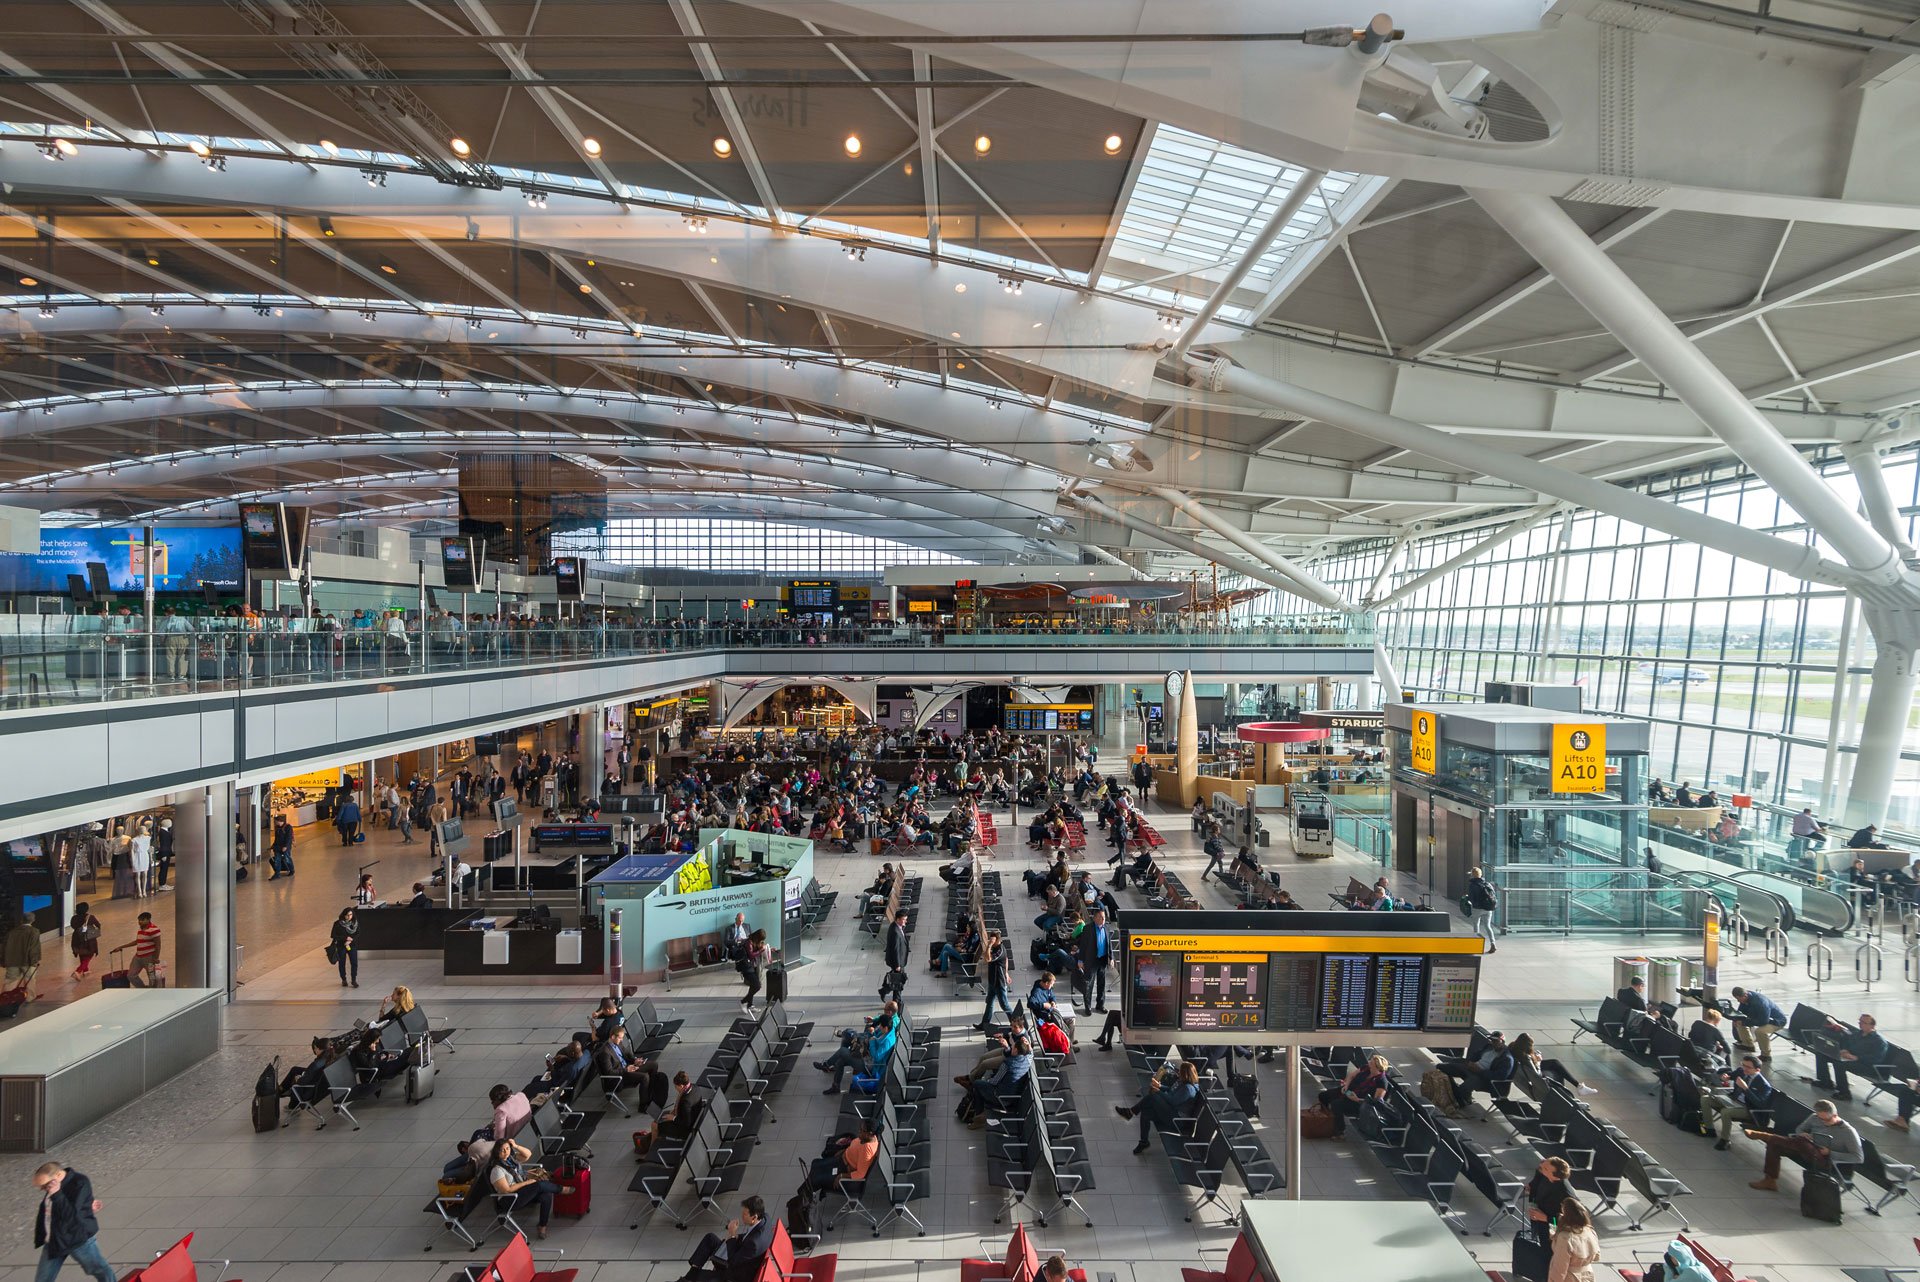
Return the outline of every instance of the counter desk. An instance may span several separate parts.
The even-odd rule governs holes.
[[[534,927],[488,928],[486,923],[508,919],[468,913],[460,924],[448,929],[443,936],[443,973],[451,982],[470,984],[508,982],[520,985],[548,982],[568,983],[605,974],[603,929],[596,923],[573,929],[554,930]]]

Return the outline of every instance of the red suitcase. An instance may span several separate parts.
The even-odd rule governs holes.
[[[572,1193],[563,1191],[555,1197],[554,1214],[576,1218],[585,1216],[590,1209],[591,1195],[591,1170],[583,1164],[575,1170],[558,1175],[556,1179],[563,1189],[572,1188]]]

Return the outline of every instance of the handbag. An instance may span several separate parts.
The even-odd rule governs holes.
[[[336,965],[343,959],[339,944],[335,942],[329,942],[324,949],[325,960],[330,964]]]

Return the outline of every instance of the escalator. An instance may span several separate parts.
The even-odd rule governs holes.
[[[1753,931],[1762,932],[1777,926],[1784,931],[1793,929],[1797,922],[1797,916],[1792,905],[1786,898],[1763,887],[1715,872],[1703,870],[1668,870],[1667,875],[1672,883],[1680,887],[1698,889],[1714,896],[1723,903],[1737,907]]]
[[[1854,926],[1857,909],[1850,897],[1780,873],[1746,868],[1668,847],[1661,858],[1661,870],[1679,884],[1697,886],[1719,896],[1724,902],[1737,903],[1753,930],[1762,931],[1777,923],[1784,931],[1798,927],[1826,935],[1842,935]]]

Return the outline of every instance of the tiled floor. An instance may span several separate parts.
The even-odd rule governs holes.
[[[433,959],[370,959],[359,991],[344,996],[319,954],[325,927],[352,880],[351,861],[313,847],[296,882],[242,886],[243,939],[254,939],[222,1047],[212,1059],[67,1144],[57,1154],[95,1179],[109,1258],[131,1263],[194,1229],[196,1256],[234,1259],[233,1276],[252,1282],[420,1282],[447,1277],[459,1258],[424,1207],[439,1164],[486,1115],[485,1091],[498,1080],[519,1086],[586,1015],[598,985],[487,993],[442,985]],[[1510,1034],[1527,1031],[1601,1092],[1591,1102],[1695,1188],[1684,1209],[1697,1228],[1744,1269],[1781,1282],[1838,1282],[1841,1266],[1902,1266],[1914,1260],[1915,1208],[1899,1205],[1877,1220],[1852,1211],[1841,1228],[1799,1218],[1793,1177],[1772,1197],[1749,1191],[1759,1152],[1743,1141],[1726,1154],[1658,1122],[1646,1071],[1588,1040],[1569,1048],[1569,1015],[1606,991],[1613,953],[1643,950],[1640,940],[1508,938],[1487,968],[1481,1020]],[[1057,1223],[1037,1237],[1112,1282],[1175,1282],[1181,1264],[1219,1263],[1233,1230],[1183,1220],[1187,1202],[1157,1156],[1132,1157],[1133,1128],[1110,1112],[1132,1085],[1123,1056],[1086,1050],[1070,1071],[1090,1133],[1099,1187],[1084,1198],[1096,1227]],[[307,1121],[273,1134],[252,1133],[246,1110],[253,1080],[268,1057],[300,1055],[308,1035],[366,1015],[393,982],[409,983],[426,1007],[461,1029],[441,1063],[436,1097],[414,1109],[393,1098],[366,1107],[359,1133],[338,1122],[317,1133]],[[843,1277],[953,1279],[958,1259],[1008,1231],[994,1226],[978,1137],[950,1118],[950,1091],[934,1111],[934,1195],[916,1208],[931,1230],[925,1239],[897,1229],[877,1241],[856,1227],[832,1235]],[[670,1282],[696,1237],[662,1221],[633,1232],[628,1121],[609,1114],[597,1133],[595,1209],[582,1221],[558,1220],[549,1241],[588,1282]],[[872,1008],[881,965],[855,932],[844,905],[807,951],[815,963],[795,973],[792,1005],[829,1029]],[[781,1206],[838,1112],[804,1064],[778,1099],[746,1185]],[[736,1010],[737,978],[724,972],[689,979],[656,996],[689,1022],[666,1067],[698,1069]],[[1312,1142],[1304,1156],[1308,1196],[1360,1200],[1398,1195],[1376,1160],[1360,1143]],[[1854,983],[1829,987],[1820,1004],[1846,1015],[1873,1010],[1893,1039],[1912,1044],[1920,1013],[1913,990],[1893,982],[1864,997]],[[958,1071],[979,1005],[918,974],[908,992],[918,1016],[949,1027],[942,1078]],[[28,1174],[39,1158],[0,1158],[0,1181],[17,1190],[17,1214],[0,1236],[0,1282],[25,1282],[32,1260]],[[1777,978],[1754,951],[1723,966],[1723,984],[1749,981],[1787,1004],[1812,989],[1797,954]],[[1348,859],[1308,863],[1273,854],[1295,896],[1310,904],[1366,868]],[[1673,1222],[1636,1235],[1612,1215],[1601,1225],[1608,1265],[1664,1244]],[[1196,885],[1202,862],[1181,814],[1160,815],[1175,865]],[[821,854],[821,877],[850,892],[871,878],[871,859]],[[1913,1161],[1920,1144],[1870,1120],[1863,1129],[1892,1156]],[[1488,1267],[1507,1267],[1506,1234],[1466,1241]],[[392,887],[414,875],[381,834],[374,843]],[[946,891],[923,861],[927,929],[940,918]],[[1015,897],[1026,850],[1018,841],[995,860]],[[1790,1079],[1811,1066],[1799,1051],[1780,1050],[1779,1076]],[[1458,1202],[1477,1226],[1486,1216],[1479,1198],[1464,1191]],[[1270,1114],[1280,1093],[1273,1068],[1261,1069]],[[1880,1102],[1850,1110],[1884,1119],[1891,1107]],[[1477,1125],[1489,1146],[1505,1139],[1499,1127]],[[1008,903],[1011,922],[1023,921],[1024,901]],[[1417,1073],[1421,1052],[1395,1056]]]

